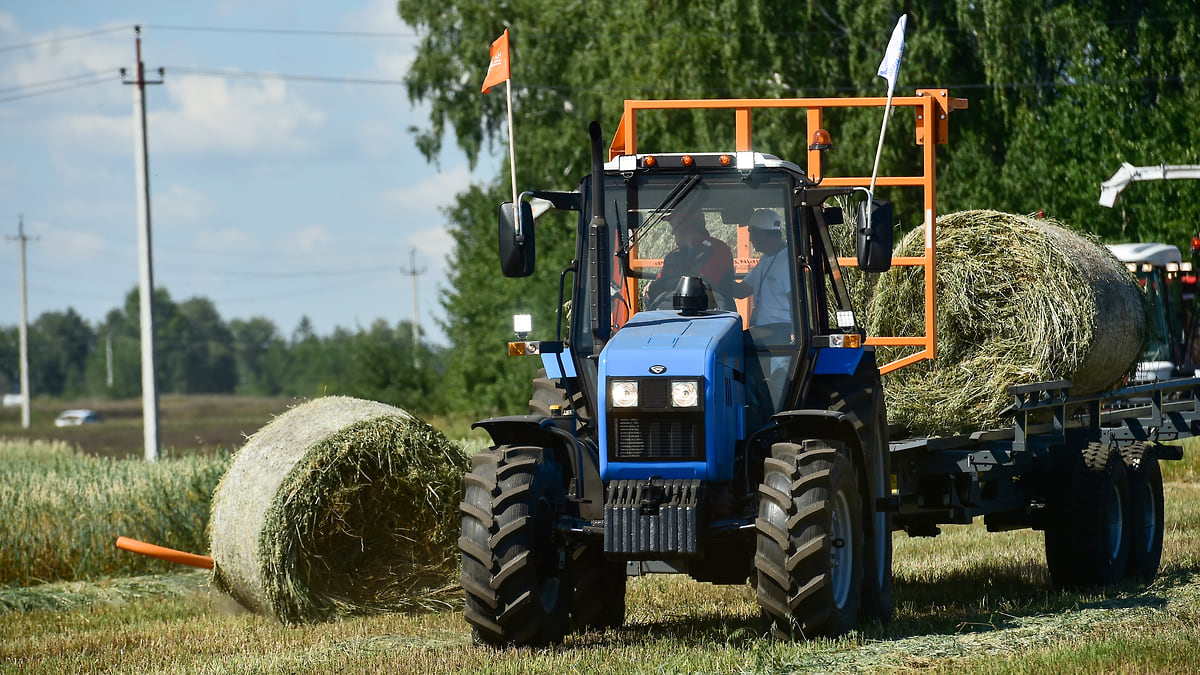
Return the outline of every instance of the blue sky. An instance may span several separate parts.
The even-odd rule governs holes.
[[[212,299],[223,319],[268,317],[287,337],[306,314],[322,336],[339,326],[353,330],[381,318],[393,323],[413,317],[410,252],[417,255],[420,322],[429,339],[444,344],[439,298],[452,246],[442,211],[463,188],[494,176],[506,148],[486,148],[473,175],[450,137],[438,166],[424,162],[407,127],[425,125],[427,110],[410,104],[404,85],[361,82],[402,80],[419,44],[415,31],[397,17],[393,0],[301,4],[272,0],[189,3],[136,1],[92,3],[41,0],[0,3],[0,235],[0,326],[19,322],[19,247],[13,238],[23,213],[27,245],[29,318],[71,307],[94,325],[137,285],[137,210],[134,155],[133,87],[121,85],[117,70],[134,66],[134,24],[142,24],[142,53],[149,78],[165,67],[164,85],[147,86],[154,281],[178,302],[197,295]],[[487,63],[488,44],[480,44],[480,65]],[[337,82],[314,82],[294,76],[329,78]]]

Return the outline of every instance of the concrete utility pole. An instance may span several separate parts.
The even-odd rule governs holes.
[[[19,328],[20,388],[22,399],[22,422],[23,428],[28,429],[31,423],[28,354],[27,288],[26,243],[30,238],[25,236],[23,228],[23,214],[19,216],[18,233],[17,237],[6,237],[10,240],[18,240],[20,248],[20,307]]]
[[[151,229],[148,164],[148,152],[145,95],[145,84],[161,84],[163,80],[149,81],[145,79],[140,46],[140,26],[135,26],[136,80],[125,80],[126,69],[121,69],[123,84],[134,85],[135,159],[137,183],[139,234],[139,293],[141,336],[142,385],[145,449],[145,460],[154,461],[158,458],[160,445],[158,424],[159,420],[158,398],[155,377],[155,363],[153,303],[153,277],[151,253]],[[160,79],[164,69],[159,68]]]
[[[413,365],[415,371],[419,366],[419,320],[418,297],[418,277],[426,272],[426,268],[418,269],[416,263],[416,248],[410,250],[410,264],[409,268],[401,268],[401,272],[411,275],[413,298],[413,318],[411,324],[412,333]]]

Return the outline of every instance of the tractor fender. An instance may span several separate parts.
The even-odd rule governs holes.
[[[803,438],[824,438],[840,440],[844,442],[857,453],[861,451],[859,438],[852,422],[848,415],[841,411],[818,409],[785,410],[775,414],[772,418],[778,426],[781,437],[792,439]]]
[[[571,514],[584,519],[603,519],[604,491],[600,476],[598,450],[594,444],[583,442],[549,418],[542,415],[520,415],[489,418],[473,423],[472,428],[482,428],[489,434],[495,446],[510,445],[532,445],[550,449],[558,463],[563,467],[569,493],[569,510],[577,511]]]

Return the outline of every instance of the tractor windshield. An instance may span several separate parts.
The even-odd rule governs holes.
[[[605,217],[610,228],[612,323],[614,332],[640,311],[673,309],[673,297],[681,276],[700,276],[710,291],[709,309],[737,312],[768,367],[775,369],[790,366],[795,346],[798,295],[795,268],[791,263],[796,227],[788,207],[793,180],[787,174],[760,170],[747,177],[731,171],[719,173],[663,174],[635,174],[630,177],[606,176]],[[585,273],[580,275],[572,328],[574,347],[582,353],[591,352],[591,277]],[[580,222],[591,220],[588,212]]]

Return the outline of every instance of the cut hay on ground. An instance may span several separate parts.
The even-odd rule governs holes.
[[[436,430],[402,410],[379,403],[344,397],[326,397],[303,404],[278,417],[247,440],[214,493],[211,526],[214,584],[251,610],[289,622],[320,620],[341,615],[410,610],[438,604],[455,578],[462,476],[468,463],[461,450]]]
[[[884,378],[890,421],[908,426],[915,433],[948,434],[1004,425],[1001,413],[1014,402],[1007,389],[1014,385],[1060,379],[1072,380],[1074,394],[1095,393],[1109,388],[1133,369],[1144,344],[1146,320],[1143,296],[1132,274],[1099,243],[1049,220],[984,210],[952,213],[937,220],[937,358],[895,371]],[[880,278],[869,304],[869,335],[923,335],[923,280],[921,268],[895,268]],[[896,255],[921,255],[925,229],[912,230],[897,247]],[[883,363],[898,355],[895,349],[881,350]]]

